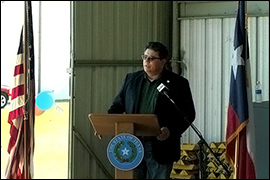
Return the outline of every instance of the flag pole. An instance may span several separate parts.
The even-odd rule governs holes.
[[[24,117],[23,121],[24,127],[24,172],[24,177],[25,179],[29,179],[30,175],[29,174],[29,165],[28,167],[29,161],[28,153],[29,147],[28,133],[29,129],[28,127],[29,121],[28,122],[29,112],[29,90],[28,92],[29,86],[29,73],[28,62],[29,54],[28,56],[29,36],[29,17],[28,10],[29,6],[28,1],[25,1],[24,4],[24,34],[23,39],[24,37],[23,46],[23,50],[24,54],[23,59],[25,65],[24,70],[25,68],[25,98]]]
[[[236,138],[235,147],[235,159],[234,163],[235,161],[234,166],[234,173],[235,171],[234,175],[234,179],[237,179],[238,168],[239,164],[238,165],[239,153],[239,132]]]

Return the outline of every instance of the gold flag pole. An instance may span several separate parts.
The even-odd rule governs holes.
[[[235,147],[235,154],[234,169],[234,173],[235,171],[234,175],[234,179],[237,179],[238,170],[238,166],[239,152],[239,133],[236,138]]]

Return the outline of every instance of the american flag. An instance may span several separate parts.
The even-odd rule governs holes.
[[[235,26],[234,43],[234,56],[232,60],[231,72],[229,104],[228,108],[227,121],[226,144],[226,151],[229,158],[234,167],[234,173],[236,179],[256,179],[255,166],[255,147],[254,124],[251,88],[250,73],[250,67],[248,47],[248,43],[247,32],[245,28],[246,23],[245,14],[245,1],[239,1],[238,8],[238,12]]]
[[[19,48],[18,47],[17,57],[14,69],[12,92],[11,100],[12,108],[9,114],[8,121],[11,125],[10,130],[10,139],[9,143],[8,148],[9,157],[6,169],[6,175],[5,173],[7,179],[33,179],[33,165],[34,143],[34,132],[35,110],[35,89],[34,66],[34,52],[33,35],[32,16],[32,12],[31,1],[25,1],[24,5],[25,13],[24,22],[23,27],[21,32]]]

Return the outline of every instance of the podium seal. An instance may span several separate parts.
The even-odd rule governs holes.
[[[131,134],[125,133],[115,136],[109,143],[107,149],[107,155],[110,162],[114,167],[119,169],[122,170],[131,170],[138,166],[141,162],[143,158],[144,154],[144,151],[143,146],[140,140],[135,136]]]

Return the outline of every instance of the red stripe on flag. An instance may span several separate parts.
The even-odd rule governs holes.
[[[12,93],[11,100],[12,100],[18,97],[19,96],[24,95],[24,84],[20,85],[18,85],[18,86],[12,89]]]
[[[23,64],[18,64],[20,65],[16,65],[15,67],[14,74],[14,78],[16,76],[24,73],[24,69]]]
[[[17,139],[18,133],[18,128],[20,127],[16,127],[13,122],[14,119],[14,121],[18,121],[17,117],[18,118],[21,117],[23,114],[23,107],[20,107],[10,112],[9,115],[8,121],[11,126],[10,129],[10,139],[8,147],[8,153],[10,153],[11,149],[15,144]]]
[[[239,154],[240,154],[238,158],[239,165],[239,173],[237,173],[237,179],[256,179],[255,170],[254,164],[251,158],[249,152],[248,154],[247,147],[246,128],[244,128],[240,133],[239,143],[240,145],[239,150]]]
[[[12,120],[17,118],[23,115],[23,107],[20,107],[14,110],[9,113],[8,122],[11,124],[13,124]]]
[[[8,152],[9,154],[11,150],[14,146],[16,142],[18,134],[18,130],[17,127],[16,127],[12,124],[11,123],[10,132],[10,136],[11,134],[10,140],[8,146]]]
[[[228,140],[231,135],[232,137],[233,132],[234,134],[235,132],[240,125],[240,123],[238,119],[237,115],[233,107],[229,104],[228,111],[227,115],[228,114],[227,130],[226,137],[227,141],[230,141]]]

